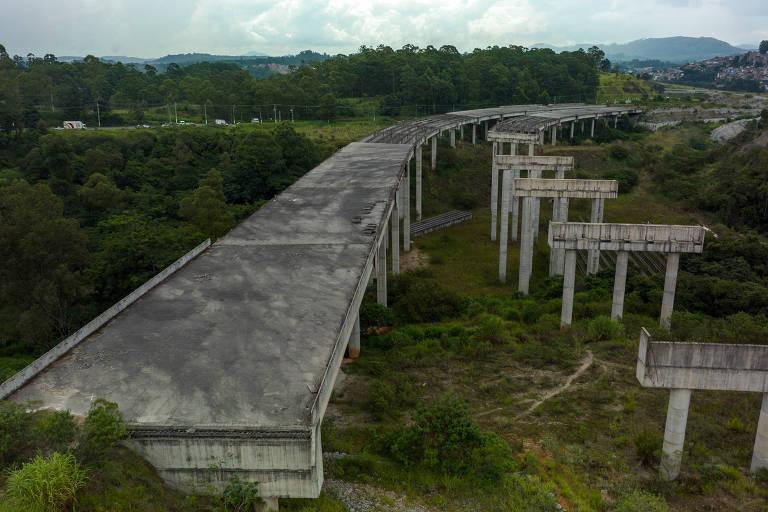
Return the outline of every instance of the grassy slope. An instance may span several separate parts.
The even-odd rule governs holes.
[[[598,91],[597,103],[611,103],[615,101],[622,102],[627,99],[637,100],[643,97],[652,96],[654,94],[649,82],[637,78],[633,75],[627,74],[600,73],[600,83]]]
[[[623,335],[615,339],[585,344],[592,307],[607,315],[610,308],[610,291],[596,297],[584,292],[577,294],[574,328],[570,329],[571,357],[542,365],[521,363],[521,352],[532,339],[557,341],[563,336],[558,327],[559,299],[540,304],[546,313],[533,324],[504,320],[504,340],[489,353],[463,359],[435,350],[406,361],[394,360],[392,369],[416,383],[420,400],[430,401],[449,392],[467,401],[478,423],[524,450],[519,458],[534,456],[539,461],[537,472],[544,481],[554,484],[560,502],[571,510],[608,510],[622,496],[633,489],[644,489],[664,496],[675,510],[743,509],[764,510],[768,503],[768,490],[744,472],[750,463],[760,399],[756,393],[694,392],[689,417],[682,477],[671,485],[657,479],[654,465],[643,465],[639,458],[637,444],[645,437],[657,442],[663,431],[668,391],[639,388],[634,377],[637,334],[641,325],[655,329],[658,319],[626,313]],[[483,297],[494,306],[488,306],[487,312],[502,315],[503,307],[521,308],[515,304],[517,244],[511,244],[507,285],[497,284],[498,246],[489,240],[489,209],[483,205],[473,210],[474,220],[416,239],[414,246],[432,259],[428,274],[418,278],[469,296]],[[341,424],[334,435],[339,448],[353,451],[368,450],[360,425],[375,427],[404,421],[406,406],[394,420],[373,419],[369,414],[371,389],[372,378],[366,370],[344,369],[352,375],[336,396],[332,408]],[[606,220],[619,222],[712,223],[708,215],[674,204],[653,192],[646,174],[632,193],[606,203]],[[363,476],[384,485],[425,496],[446,509],[461,510],[485,503],[486,498],[466,497],[460,486],[444,485],[437,499],[424,482],[392,483],[392,476],[384,470]],[[518,417],[536,397],[559,385],[585,355],[587,349],[594,354],[594,363],[567,391],[541,404],[530,416]],[[474,186],[488,191],[487,149],[465,145],[456,150],[466,164],[461,172],[478,180]],[[612,165],[600,147],[569,147],[547,148],[546,154],[574,154],[581,169],[588,173]],[[435,180],[426,172],[425,215],[446,209],[446,180]],[[548,251],[543,230],[536,247],[533,289],[545,283]],[[698,128],[684,127],[651,135],[646,142],[668,147],[678,140],[687,140]],[[359,364],[375,368],[395,356],[365,349]],[[571,218],[588,217],[588,203],[584,201],[571,208]],[[475,317],[452,322],[471,330],[479,318]],[[452,164],[447,148],[437,153]],[[548,215],[542,203],[542,229]],[[449,174],[448,181],[461,178]]]

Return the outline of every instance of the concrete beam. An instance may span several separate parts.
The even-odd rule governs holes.
[[[588,250],[595,239],[599,241],[598,249],[602,250],[621,251],[637,251],[671,253],[702,253],[706,230],[701,226],[662,225],[640,224],[597,224],[569,222],[570,223],[552,222],[549,231],[549,243],[551,247],[578,250]]]
[[[644,328],[641,333],[636,372],[636,377],[642,386],[658,388],[679,388],[703,390],[745,391],[764,393],[768,392],[768,346],[764,345],[652,341]]]
[[[595,199],[616,198],[618,193],[618,183],[614,180],[557,179],[529,178],[520,178],[514,180],[512,184],[512,194],[516,196],[525,197],[554,198],[588,198]]]
[[[572,171],[574,167],[574,158],[570,156],[566,157],[558,156],[541,156],[519,155],[500,155],[495,156],[496,162],[500,169],[515,168],[513,169],[546,171],[550,170],[557,171]]]
[[[509,142],[519,144],[535,144],[539,143],[539,134],[519,133],[490,130],[488,134],[488,140],[490,141]]]

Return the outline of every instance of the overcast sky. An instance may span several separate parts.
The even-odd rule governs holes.
[[[0,0],[0,41],[11,54],[36,54],[159,57],[168,54],[197,52],[234,55],[250,52],[281,55],[308,49],[336,54],[353,52],[361,45],[387,44],[397,49],[408,43],[419,46],[452,44],[462,51],[493,45],[548,43],[558,45],[595,42],[621,43],[645,37],[688,36],[712,36],[734,44],[757,44],[768,37],[768,0],[463,0],[17,0]]]

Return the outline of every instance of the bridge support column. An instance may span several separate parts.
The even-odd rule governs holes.
[[[492,144],[492,158],[491,197],[491,240],[496,241],[497,225],[498,199],[498,172],[496,160],[496,157],[498,149],[498,142],[494,141]]]
[[[263,502],[257,510],[260,512],[275,512],[279,511],[279,505],[277,497],[262,497]]]
[[[671,319],[674,303],[677,276],[678,272],[680,253],[668,253],[666,260],[666,268],[663,298],[660,317],[660,326],[669,330],[671,323]]]
[[[761,468],[768,469],[768,393],[764,393],[759,417],[753,454],[750,471],[755,472]]]
[[[584,120],[580,121],[580,133],[583,134],[584,132]]]
[[[665,480],[673,480],[679,475],[688,413],[691,393],[691,389],[671,389],[667,413],[660,471],[661,478]]]
[[[590,137],[592,138],[594,137],[595,119],[596,118],[592,118],[591,122]]]
[[[453,148],[457,147],[456,146],[456,136],[455,129],[451,129],[450,132],[450,146]]]
[[[463,143],[464,141],[464,126],[462,123],[459,128],[459,138]]]
[[[511,143],[510,151],[510,155],[517,155],[518,149],[518,144],[516,143]]]
[[[613,295],[611,315],[611,319],[615,321],[621,321],[623,314],[623,305],[625,293],[628,261],[628,252],[624,251],[618,251],[615,269],[615,273]]]
[[[411,172],[410,173],[411,164],[410,159],[407,164],[405,179],[405,183],[402,188],[403,194],[403,250],[408,253],[411,249],[410,231],[410,218],[411,214],[410,201],[410,180]]]
[[[387,306],[387,274],[386,270],[387,256],[387,228],[386,225],[382,231],[381,240],[377,252],[375,260],[377,288],[377,302],[383,306]]]
[[[518,290],[527,296],[529,289],[529,283],[532,269],[533,243],[533,234],[531,212],[532,214],[532,198],[523,196],[522,201],[521,243],[520,244],[519,267],[519,277]]]
[[[564,271],[564,267],[565,249],[550,249],[550,276],[558,275],[562,275]],[[569,198],[555,198],[553,202],[553,218],[558,222],[568,222]]]
[[[512,170],[504,170],[503,175],[501,197],[501,212],[499,254],[499,280],[502,284],[506,282],[507,245],[509,206],[510,183],[512,176]]]
[[[557,140],[557,126],[553,126],[551,129],[551,144],[552,146],[556,146]]]
[[[536,197],[537,198],[532,198],[531,207],[531,224],[530,228],[532,232],[533,240],[538,239],[539,224],[540,216],[540,198]],[[529,171],[529,177],[534,178],[542,178],[542,171]]]
[[[617,127],[618,116],[614,116],[613,121],[614,119],[614,129],[618,128]]]
[[[535,145],[533,144],[528,144],[528,156],[534,156],[535,152]]]
[[[544,145],[545,141],[545,134],[543,128],[539,133],[540,142],[538,143],[542,146]]]
[[[488,140],[488,120],[485,120],[483,125],[484,127],[483,136],[483,140],[486,141]]]
[[[416,148],[416,175],[415,192],[416,196],[415,198],[417,221],[422,220],[422,164],[423,162],[422,147],[419,143]]]
[[[570,138],[573,139],[574,135],[574,126],[576,121],[572,121],[570,124]]]
[[[587,274],[596,274],[599,270],[600,253],[599,248],[595,248],[588,251],[587,270]],[[604,199],[594,198],[596,199],[592,199],[591,223],[601,223],[603,219],[602,216],[603,211]],[[593,242],[595,246],[599,247],[600,241],[598,240]]]
[[[399,188],[395,195],[395,200],[392,213],[390,219],[392,234],[391,232],[392,255],[392,274],[397,276],[400,272],[399,249],[400,232],[399,234],[400,223],[399,216],[400,205],[399,207],[401,191]]]
[[[359,311],[358,313],[350,337],[348,344],[348,354],[351,359],[357,359],[360,355],[360,322]]]
[[[512,196],[510,199],[512,213],[511,230],[511,241],[518,241],[519,210],[520,210],[519,203],[520,198],[516,196]],[[512,178],[520,178],[520,171],[515,169],[512,173]]]
[[[433,170],[436,169],[437,155],[437,136],[433,136],[431,140],[431,167]]]
[[[572,321],[573,300],[575,285],[576,250],[565,250],[564,265],[563,294],[561,312],[561,327],[570,326]]]
[[[472,144],[475,145],[476,143],[476,131],[477,125],[478,124],[474,123],[472,125]]]

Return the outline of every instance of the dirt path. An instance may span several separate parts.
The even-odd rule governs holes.
[[[582,375],[590,366],[593,362],[594,357],[591,351],[587,350],[587,355],[580,366],[577,371],[569,376],[562,385],[558,387],[545,392],[543,396],[532,404],[529,408],[518,416],[519,419],[529,414],[544,402],[561,393],[570,387],[573,381]]]
[[[402,273],[410,269],[415,269],[427,266],[429,262],[429,258],[426,254],[422,253],[412,244],[410,252],[404,252],[400,257],[400,269]]]
[[[407,512],[436,512],[440,509],[426,505],[420,499],[408,496],[404,494],[367,484],[330,479],[326,477],[324,481],[323,488],[328,494],[343,502],[350,512],[384,511]]]

